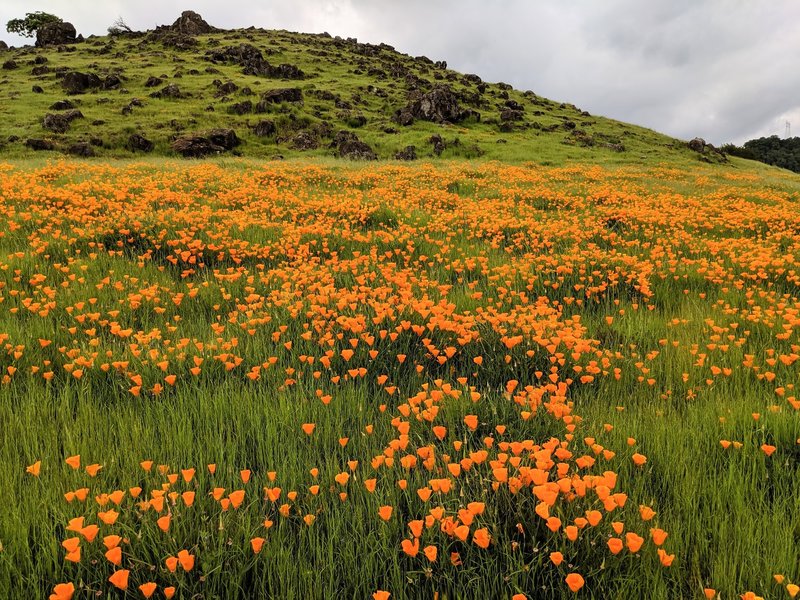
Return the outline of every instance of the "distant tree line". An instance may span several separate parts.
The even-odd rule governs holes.
[[[722,145],[721,150],[726,154],[759,161],[800,173],[800,137],[794,137],[782,139],[776,135],[764,137],[745,142],[743,146],[737,146],[733,144]]]

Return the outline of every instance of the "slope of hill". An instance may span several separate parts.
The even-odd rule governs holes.
[[[328,155],[363,158],[485,157],[489,159],[555,161],[573,159],[618,162],[669,155],[676,158],[716,160],[721,156],[707,151],[699,155],[682,143],[653,131],[592,115],[569,104],[550,101],[531,92],[520,92],[503,83],[486,83],[477,75],[463,75],[425,57],[410,57],[389,46],[360,43],[353,39],[258,29],[220,31],[209,26],[196,15],[200,25],[187,34],[179,19],[174,25],[120,36],[92,37],[76,44],[38,48],[30,46],[0,52],[0,150],[6,157],[25,156],[40,150],[115,157],[151,152],[157,155],[194,155],[226,151],[253,157]],[[197,139],[176,140],[217,128],[231,129],[235,132]]]

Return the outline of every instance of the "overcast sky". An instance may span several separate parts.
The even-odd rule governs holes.
[[[385,42],[406,53],[447,61],[451,69],[478,74],[487,81],[503,81],[558,101],[571,102],[590,112],[645,126],[684,139],[700,136],[713,143],[738,142],[764,135],[784,135],[786,121],[791,122],[794,136],[800,134],[800,0],[283,0],[182,0],[1,0],[0,24],[34,10],[51,12],[74,24],[83,35],[100,34],[120,15],[135,30],[173,22],[183,9],[197,10],[210,24],[227,29],[250,26],[308,32],[324,32],[376,43]],[[19,45],[30,41],[3,32],[0,37],[10,44]]]

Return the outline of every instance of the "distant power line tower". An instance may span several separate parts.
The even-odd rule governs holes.
[[[785,123],[785,138],[787,138],[791,137],[791,124],[788,120]]]

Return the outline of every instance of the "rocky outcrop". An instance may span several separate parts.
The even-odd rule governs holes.
[[[417,160],[416,147],[412,145],[408,145],[402,150],[395,153],[394,158],[397,160],[410,161]]]
[[[29,148],[35,151],[45,151],[54,150],[55,146],[51,141],[35,138],[30,138],[26,140],[25,145]]]
[[[214,154],[219,154],[233,149],[241,143],[235,132],[231,129],[214,129],[203,134],[191,134],[177,138],[172,144],[172,149],[187,158],[198,158]]]
[[[73,71],[65,74],[61,82],[62,88],[69,94],[74,95],[84,93],[89,90],[101,87],[103,82],[96,74],[90,74]]]
[[[697,137],[688,142],[688,147],[693,151],[702,153],[706,148],[707,144],[703,138]]]
[[[711,144],[707,143],[703,138],[696,137],[687,143],[688,148],[700,154],[700,159],[706,162],[727,162],[728,160],[725,154],[720,150]]]
[[[154,148],[154,143],[140,134],[133,134],[128,138],[127,147],[131,152],[139,152],[150,153]]]
[[[290,103],[299,103],[303,102],[303,97],[302,90],[298,88],[281,88],[267,91],[263,93],[260,100],[256,106],[256,112],[266,112],[271,104],[277,104],[285,102]]]
[[[93,147],[89,143],[83,142],[78,142],[71,145],[66,151],[71,155],[81,157],[91,157],[96,156]]]
[[[163,98],[179,99],[185,97],[185,95],[177,84],[170,84],[157,91],[150,94],[150,97],[162,99]]]
[[[56,22],[52,23],[46,23],[42,25],[37,29],[35,47],[55,46],[73,44],[78,41],[76,29],[71,23],[65,22]]]
[[[151,76],[145,81],[144,87],[148,88],[157,87],[161,86],[165,81],[159,77]]]
[[[312,132],[304,130],[299,132],[292,138],[290,146],[293,149],[302,151],[313,150],[319,148],[319,138]]]
[[[462,109],[459,103],[459,96],[447,85],[438,85],[428,92],[416,95],[407,106],[395,113],[394,120],[398,123],[405,126],[411,125],[417,119],[441,124],[448,123],[458,123],[470,117],[474,117],[479,120],[481,115],[472,109]]]
[[[184,11],[178,19],[171,25],[163,25],[156,28],[148,37],[148,39],[161,42],[163,45],[180,50],[186,50],[194,47],[198,44],[194,36],[222,31],[210,25],[197,13],[193,11]]]
[[[79,119],[84,117],[82,113],[79,110],[73,109],[58,113],[49,113],[44,116],[42,123],[43,128],[47,129],[56,133],[64,133],[69,129],[70,125],[75,119]]]
[[[59,100],[52,104],[49,108],[52,110],[62,111],[66,110],[70,110],[76,108],[74,103],[69,100]]]
[[[260,120],[253,128],[253,134],[259,137],[267,137],[275,134],[277,130],[274,122],[270,120]]]
[[[227,111],[229,114],[242,115],[254,112],[253,111],[253,103],[248,100],[237,103],[235,103],[227,107]]]
[[[367,144],[359,139],[354,133],[347,131],[339,131],[332,142],[331,147],[335,149],[337,157],[353,160],[377,160],[378,158],[373,149]]]
[[[217,32],[220,30],[210,25],[196,12],[190,10],[188,11],[183,11],[180,16],[168,29],[174,32],[186,35],[193,36]]]

